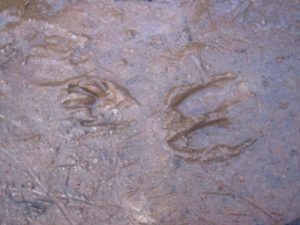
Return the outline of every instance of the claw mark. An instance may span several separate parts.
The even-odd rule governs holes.
[[[187,161],[199,161],[207,163],[214,162],[223,162],[228,160],[234,157],[239,155],[242,151],[257,141],[255,140],[249,139],[237,145],[230,145],[220,144],[216,145],[211,148],[186,149],[186,153],[183,149],[174,148],[174,144],[170,143],[169,144],[172,148],[178,151],[183,152],[177,155],[178,157],[186,160]]]
[[[230,159],[238,155],[248,147],[255,143],[256,139],[249,138],[238,143],[231,144],[217,143],[211,147],[195,147],[191,146],[191,138],[193,137],[193,133],[204,128],[212,126],[216,126],[225,128],[229,126],[231,122],[227,114],[228,108],[240,102],[249,95],[248,90],[243,85],[239,85],[241,89],[238,94],[242,96],[236,96],[236,93],[231,97],[226,98],[214,108],[207,112],[194,116],[185,116],[178,108],[185,100],[197,93],[213,87],[222,87],[226,83],[234,81],[237,79],[237,75],[230,73],[216,75],[216,76],[206,83],[188,85],[175,87],[170,90],[165,101],[167,107],[164,127],[167,131],[167,135],[165,139],[168,145],[175,151],[177,156],[188,161],[197,161],[209,163],[210,162],[222,162]]]
[[[205,84],[196,84],[183,86],[179,86],[171,89],[168,94],[165,103],[169,106],[174,109],[175,108],[179,105],[186,99],[197,92],[209,87],[216,86],[225,81],[235,80],[238,76],[232,73],[227,73],[225,74],[217,75],[209,82]]]

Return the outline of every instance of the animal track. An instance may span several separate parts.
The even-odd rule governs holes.
[[[172,88],[168,93],[165,102],[166,109],[165,114],[164,127],[167,132],[165,140],[170,147],[175,151],[177,156],[189,161],[212,162],[228,160],[238,155],[255,142],[256,138],[249,138],[249,134],[243,134],[243,127],[237,126],[233,119],[235,113],[231,111],[237,107],[238,119],[244,108],[239,106],[252,95],[244,82],[238,80],[236,75],[231,73],[226,74],[216,75],[207,82],[180,86]],[[61,90],[61,104],[68,113],[71,119],[76,121],[81,127],[93,132],[105,129],[120,129],[126,127],[138,117],[139,103],[131,96],[127,89],[112,81],[95,77],[85,76],[80,76],[61,81],[54,81],[41,84],[43,86],[65,86]]]
[[[216,76],[206,83],[194,84],[176,87],[172,88],[169,92],[165,101],[167,108],[164,127],[167,131],[166,141],[171,148],[175,151],[177,156],[189,161],[198,161],[202,162],[223,161],[230,159],[238,155],[245,149],[253,144],[256,140],[252,138],[239,137],[238,139],[244,138],[240,141],[235,141],[239,131],[235,131],[230,128],[232,122],[228,115],[229,109],[239,105],[243,101],[251,96],[251,94],[244,82],[239,82],[236,75],[231,73],[227,73]],[[202,106],[192,110],[188,109],[197,105]],[[195,101],[191,104],[187,103],[189,98]],[[214,136],[224,132],[218,138]],[[198,94],[202,94],[202,96],[195,98]]]
[[[87,77],[77,77],[62,81],[54,81],[41,84],[43,86],[55,86],[66,85],[62,90],[61,99],[61,105],[69,112],[70,118],[78,122],[82,127],[95,129],[96,128],[115,128],[125,126],[134,119],[132,115],[134,110],[136,109],[137,103],[127,90],[116,83],[109,80],[85,76]]]

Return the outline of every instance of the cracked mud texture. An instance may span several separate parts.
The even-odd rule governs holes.
[[[298,224],[300,216],[300,38],[299,14],[300,4],[299,0],[244,0],[217,1],[213,0],[151,0],[80,1],[76,0],[0,0],[0,225],[96,225],[273,225]]]

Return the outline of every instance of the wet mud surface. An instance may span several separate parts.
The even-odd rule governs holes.
[[[2,0],[0,6],[0,225],[46,224],[75,225],[79,224],[132,225],[270,225],[298,224],[296,219],[300,217],[300,50],[300,1],[234,0],[223,1],[205,0],[186,1],[156,0],[81,1],[71,0],[22,0],[8,1]]]

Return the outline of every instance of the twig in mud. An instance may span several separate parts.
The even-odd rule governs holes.
[[[201,192],[201,194],[208,195],[215,195],[226,196],[233,197],[231,193],[229,192]]]
[[[71,218],[63,204],[59,201],[54,198],[47,190],[47,189],[42,183],[39,179],[38,177],[33,170],[29,167],[27,165],[24,161],[20,159],[20,155],[21,155],[17,148],[12,147],[12,148],[7,149],[11,152],[11,156],[10,158],[15,161],[17,165],[19,165],[23,167],[27,173],[39,187],[46,195],[48,199],[54,203],[70,225],[76,225],[76,224]],[[2,142],[1,145],[5,146]]]
[[[60,198],[66,200],[71,200],[77,202],[83,203],[87,205],[99,208],[114,208],[118,209],[121,208],[120,206],[107,204],[101,204],[101,205],[89,200],[85,198],[75,197],[77,196],[72,196],[60,193],[50,193],[56,196],[54,197]]]
[[[236,194],[231,192],[229,193],[221,193],[215,192],[210,194],[223,195],[225,195],[234,198],[238,198],[242,200],[258,210],[264,214],[268,217],[274,222],[279,222],[275,219],[274,219],[273,215],[262,207],[255,202],[250,200],[242,195],[240,194]],[[222,184],[230,190],[232,191],[232,188],[225,184]]]
[[[272,223],[276,224],[279,222],[273,216],[273,215],[261,206],[259,205],[254,201],[250,200],[242,195],[241,194],[237,194],[235,190],[234,190],[228,185],[221,181],[224,187],[228,188],[230,195],[233,199],[240,199],[253,207],[262,213],[269,218],[272,222]],[[207,177],[211,179],[215,182],[221,182],[213,176],[210,172],[210,171],[206,169],[204,165],[200,164],[201,168],[205,171],[206,175],[206,176],[203,177]]]

